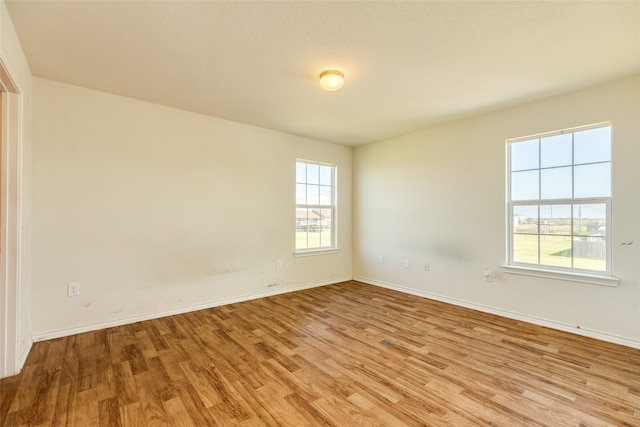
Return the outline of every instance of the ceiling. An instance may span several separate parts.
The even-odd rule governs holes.
[[[354,146],[388,138],[454,120],[640,73],[640,1],[514,1],[510,2],[458,1],[295,1],[10,1],[6,3],[33,75],[40,77],[288,133]],[[339,92],[324,92],[318,85],[318,73],[332,67],[345,73],[345,85]]]

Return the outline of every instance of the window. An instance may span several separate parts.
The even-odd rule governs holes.
[[[295,246],[296,252],[313,251],[329,249],[336,249],[336,235],[335,226],[336,211],[335,200],[335,181],[336,169],[335,165],[300,160],[296,161],[296,241]]]
[[[611,126],[607,123],[530,137],[508,140],[508,165],[509,265],[599,275],[611,275]]]

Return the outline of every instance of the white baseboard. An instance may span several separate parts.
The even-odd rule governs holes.
[[[500,316],[554,329],[621,345],[633,348],[640,349],[640,341],[604,332],[583,328],[578,329],[574,326],[569,324],[522,314],[480,304],[418,290],[362,277],[353,277],[353,280],[393,290],[426,298],[472,309]]]
[[[190,305],[170,310],[162,311],[127,317],[75,327],[36,333],[32,335],[32,341],[35,342],[64,337],[76,334],[98,330],[128,324],[190,312],[214,307],[246,301],[291,292],[337,283],[352,280],[351,275],[330,280],[322,281],[287,287],[283,287],[265,292],[224,299],[208,301],[204,303]],[[24,362],[20,365],[23,366]]]
[[[20,372],[24,366],[25,363],[28,356],[33,345],[33,339],[29,339],[26,346],[22,350],[21,355],[20,353],[18,362],[19,370]]]
[[[21,350],[20,354],[17,354],[16,362],[16,366],[11,368],[11,370],[6,372],[0,373],[0,379],[12,376],[17,375],[21,372],[24,366],[30,351],[33,344],[33,342],[30,338],[26,346]]]

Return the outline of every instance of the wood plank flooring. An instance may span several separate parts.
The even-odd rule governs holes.
[[[640,426],[640,350],[610,344],[352,281],[36,343],[21,374],[1,381],[0,415],[3,426],[498,426]]]

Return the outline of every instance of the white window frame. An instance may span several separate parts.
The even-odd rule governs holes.
[[[302,159],[296,159],[296,172],[298,163],[303,163],[307,165],[317,165],[331,168],[331,190],[330,203],[326,204],[313,204],[299,203],[296,199],[296,214],[299,208],[306,209],[331,210],[331,227],[330,232],[331,242],[331,246],[323,246],[307,248],[297,248],[297,240],[294,243],[294,256],[304,256],[329,253],[338,251],[337,239],[338,241],[337,220],[337,166],[334,164]],[[294,238],[297,239],[298,225],[296,215],[296,222],[294,229]],[[297,181],[297,175],[294,180],[296,185],[303,183]],[[304,183],[308,185],[308,176]]]
[[[613,276],[612,247],[612,188],[608,197],[542,199],[540,192],[540,181],[538,185],[538,199],[512,201],[511,180],[512,175],[511,148],[512,144],[536,139],[540,139],[568,133],[572,133],[603,127],[610,127],[613,134],[612,122],[603,122],[596,124],[510,139],[506,141],[507,148],[506,165],[506,178],[507,182],[506,191],[507,209],[506,213],[507,219],[507,264],[503,266],[503,271],[507,273],[565,280],[610,286],[616,286],[621,280]],[[554,266],[514,261],[514,216],[513,212],[516,206],[538,206],[559,205],[570,205],[573,213],[573,204],[605,204],[606,222],[607,229],[605,238],[606,250],[606,270],[602,271]],[[541,235],[540,227],[537,227],[537,237]],[[540,262],[540,248],[538,244],[538,262]],[[572,177],[572,195],[575,182]],[[572,161],[572,172],[576,164]],[[537,170],[543,170],[539,163]],[[613,163],[610,155],[609,165]],[[572,222],[571,226],[572,234],[574,227]],[[611,185],[613,188],[613,182],[611,178]],[[613,144],[611,140],[611,150]]]

